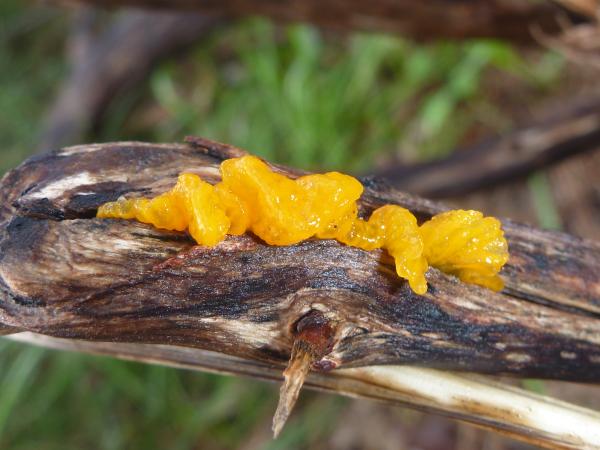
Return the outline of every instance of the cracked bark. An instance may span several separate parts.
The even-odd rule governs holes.
[[[267,246],[251,235],[232,237],[213,248],[196,247],[186,234],[163,231],[137,222],[93,219],[97,205],[124,195],[155,195],[168,189],[180,171],[193,171],[212,182],[218,181],[218,162],[240,150],[196,139],[192,144],[163,144],[119,143],[73,147],[31,159],[7,175],[2,182],[2,233],[0,265],[1,286],[0,321],[6,325],[59,337],[99,340],[172,344],[210,349],[217,344],[222,352],[269,362],[286,361],[292,340],[291,325],[309,310],[320,310],[337,323],[335,345],[326,358],[335,367],[403,363],[447,369],[586,381],[600,381],[600,245],[564,234],[538,230],[503,220],[512,257],[502,273],[507,288],[501,293],[465,284],[432,268],[428,274],[429,292],[419,297],[394,273],[392,261],[381,251],[367,252],[325,240],[312,240],[290,247]],[[369,179],[360,209],[365,213],[384,203],[397,203],[426,218],[444,208],[439,205],[401,193]],[[292,176],[299,172],[279,168]]]
[[[140,347],[157,349],[145,354],[145,359],[165,361],[161,348],[188,348],[190,352],[218,351],[224,359],[242,359],[260,375],[264,367],[284,367],[298,335],[298,320],[317,310],[331,326],[332,346],[324,346],[312,363],[313,371],[321,372],[339,368],[331,373],[353,376],[397,379],[373,365],[400,364],[450,370],[593,382],[600,381],[600,245],[561,233],[542,231],[503,219],[512,258],[502,273],[507,287],[501,294],[461,282],[432,268],[427,274],[430,289],[425,296],[417,296],[395,274],[392,261],[382,252],[367,252],[330,241],[311,240],[289,247],[269,247],[250,235],[229,238],[212,249],[196,246],[186,234],[159,230],[137,222],[94,219],[97,206],[125,194],[151,196],[167,190],[182,170],[194,172],[211,182],[218,181],[218,163],[223,159],[243,153],[240,149],[193,137],[185,144],[110,143],[71,147],[30,159],[3,177],[0,187],[0,325],[54,337],[90,341],[78,344],[82,349],[109,348],[118,356]],[[518,417],[471,411],[465,415],[465,402],[442,406],[421,392],[411,403],[528,438],[541,438],[541,432],[524,431]],[[399,192],[373,179],[363,179],[366,189],[360,207],[363,214],[384,203],[397,203],[411,210],[422,220],[444,209],[441,205]],[[390,392],[378,398],[404,402],[395,396]],[[364,389],[342,391],[352,395],[363,395]],[[324,373],[315,385],[323,387],[327,377]],[[292,177],[300,172],[277,167]]]

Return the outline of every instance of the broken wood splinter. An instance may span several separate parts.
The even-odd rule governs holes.
[[[272,429],[274,438],[278,436],[290,415],[299,395],[300,391],[311,368],[321,370],[332,367],[326,364],[314,366],[332,349],[334,330],[330,322],[320,311],[312,310],[298,321],[294,327],[294,341],[288,366],[283,373],[284,381],[280,389],[279,400],[273,419]]]
[[[274,438],[277,438],[288,419],[295,404],[298,398],[299,393],[310,370],[311,365],[314,361],[314,357],[310,353],[302,341],[295,341],[288,366],[283,373],[284,381],[280,389],[278,405],[273,417],[272,429]]]

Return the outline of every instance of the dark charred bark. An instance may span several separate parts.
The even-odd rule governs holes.
[[[5,176],[1,183],[0,324],[53,336],[99,341],[167,344],[216,350],[226,354],[277,364],[287,361],[299,320],[315,309],[330,323],[333,343],[313,366],[317,369],[398,363],[457,370],[595,382],[600,381],[600,245],[560,233],[542,231],[503,220],[512,256],[502,275],[507,285],[502,294],[464,283],[432,268],[427,274],[430,288],[425,296],[417,296],[395,274],[391,260],[382,252],[366,252],[330,241],[314,240],[282,248],[265,245],[253,236],[230,237],[212,249],[196,246],[186,234],[163,231],[132,221],[94,219],[97,206],[122,195],[154,195],[168,189],[182,170],[195,172],[211,182],[217,181],[219,160],[241,153],[239,149],[193,138],[186,144],[115,143],[72,147],[31,159]],[[386,202],[406,206],[423,219],[444,209],[440,205],[399,192],[368,178],[361,210],[365,213]],[[278,167],[292,176],[299,172]]]

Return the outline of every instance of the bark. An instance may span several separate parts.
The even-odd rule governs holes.
[[[175,8],[195,10],[210,14],[233,17],[252,15],[263,15],[279,21],[296,22],[311,22],[320,26],[348,30],[363,30],[398,33],[420,39],[487,37],[503,38],[518,41],[532,41],[530,30],[534,24],[549,32],[559,32],[560,28],[556,17],[567,13],[550,1],[534,2],[518,2],[507,0],[437,0],[426,2],[416,2],[408,0],[381,0],[344,2],[316,0],[285,0],[273,2],[250,0],[81,0],[78,1],[103,7],[132,6],[152,8]],[[589,7],[572,9],[583,14],[589,12]],[[571,20],[578,21],[578,17],[570,16]],[[570,2],[560,2],[570,7]]]
[[[405,364],[445,369],[594,382],[600,381],[600,244],[559,233],[543,231],[503,219],[512,257],[502,274],[507,287],[500,293],[465,284],[432,268],[427,275],[430,286],[427,295],[417,296],[395,274],[391,260],[382,252],[367,252],[330,241],[312,240],[290,247],[267,246],[251,235],[230,238],[213,248],[196,247],[186,234],[159,230],[131,221],[94,219],[97,206],[123,195],[155,195],[169,188],[180,171],[194,171],[213,183],[218,179],[217,165],[221,159],[241,154],[242,150],[197,138],[183,144],[115,143],[77,146],[33,158],[6,175],[0,186],[0,278],[0,324],[57,337],[116,342],[164,344],[215,350],[229,355],[281,366],[287,359],[297,332],[296,323],[312,311],[319,311],[333,330],[333,345],[324,347],[313,367],[318,370],[381,364]],[[443,210],[443,206],[402,193],[372,179],[365,179],[366,191],[360,208],[363,214],[386,202],[405,206],[423,219]],[[280,166],[280,170],[293,176],[300,173]]]

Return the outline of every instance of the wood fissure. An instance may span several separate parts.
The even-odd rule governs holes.
[[[218,162],[243,153],[242,149],[192,137],[184,144],[114,143],[72,147],[30,159],[4,177],[0,186],[0,324],[58,337],[117,342],[165,344],[218,350],[231,355],[280,364],[287,360],[293,341],[293,324],[311,310],[319,311],[336,322],[335,342],[314,368],[353,367],[378,364],[406,364],[445,369],[594,382],[600,381],[600,245],[561,233],[542,231],[503,219],[512,258],[501,274],[507,286],[501,294],[465,283],[431,268],[427,275],[430,288],[426,295],[418,296],[394,274],[393,261],[382,251],[367,252],[325,240],[311,240],[289,247],[268,246],[252,235],[230,237],[212,249],[196,246],[186,234],[161,230],[135,222],[92,218],[98,205],[121,196],[151,196],[168,190],[182,170],[194,172],[213,183],[219,179]],[[396,191],[381,181],[366,179],[361,211],[366,214],[383,203],[395,203],[410,209],[423,219],[443,210],[444,206]],[[277,169],[293,177],[303,173],[277,165]]]

